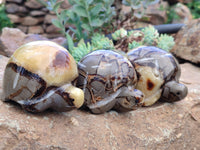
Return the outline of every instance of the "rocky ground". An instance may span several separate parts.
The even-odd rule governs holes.
[[[200,74],[200,68],[197,67],[189,63],[181,64],[182,71],[181,82],[185,83],[188,86],[189,90],[188,96],[183,100],[172,104],[168,103],[158,103],[150,107],[137,108],[137,110],[125,113],[119,113],[112,111],[99,115],[95,115],[85,111],[77,110],[69,111],[71,112],[60,113],[53,111],[48,111],[38,114],[34,114],[26,112],[19,107],[13,104],[0,101],[0,149],[16,150],[21,149],[57,149],[59,150],[64,149],[71,150],[87,149],[91,150],[102,149],[111,149],[115,150],[126,149],[135,150],[158,149],[162,150],[167,149],[195,150],[200,149],[200,139],[199,135],[200,129],[200,99],[199,95],[200,91],[200,82],[199,78]],[[4,69],[9,58],[0,55],[0,92],[2,95],[2,81]]]
[[[196,150],[200,149],[200,135],[199,137],[200,129],[200,82],[199,78],[200,74],[200,68],[197,66],[190,63],[181,63],[182,73],[180,81],[181,82],[188,86],[189,91],[186,98],[176,103],[165,103],[159,102],[152,106],[139,108],[137,110],[125,113],[119,113],[112,111],[99,115],[95,115],[85,111],[77,110],[61,113],[53,111],[48,111],[38,114],[34,114],[26,112],[19,107],[13,104],[0,101],[0,149],[10,150],[33,149],[47,150],[51,149],[64,150],[78,150],[82,149],[89,150],[112,150],[118,150],[122,149],[131,150],[166,150]],[[42,37],[30,34],[28,35],[22,33],[17,29],[11,29],[5,28],[0,38],[5,47],[0,47],[0,50],[4,50],[3,54],[10,55],[20,45],[33,40],[43,40]],[[0,94],[2,97],[2,86],[4,70],[8,60],[8,58],[0,54]],[[62,39],[53,39],[60,44],[64,42]],[[176,39],[177,44],[182,44],[177,42],[179,40]],[[190,44],[185,46],[192,47]],[[184,30],[188,31],[189,29],[185,28]],[[195,55],[199,58],[198,54]]]

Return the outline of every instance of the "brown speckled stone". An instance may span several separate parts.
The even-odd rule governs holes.
[[[200,19],[197,19],[188,24],[180,30],[177,34],[175,38],[175,45],[171,51],[171,52],[175,54],[176,56],[191,62],[196,63],[200,63],[200,27]]]
[[[29,42],[33,41],[42,40],[50,40],[45,37],[41,35],[37,34],[31,34],[33,33],[27,34],[26,34],[20,30],[16,28],[7,28],[7,27],[2,30],[2,33],[0,37],[0,54],[5,54],[7,56],[11,56],[17,48],[18,48],[22,45]],[[65,41],[66,39],[62,37],[58,37],[60,38],[53,38],[49,41],[53,41],[61,45],[65,44]],[[36,28],[35,32],[43,32],[41,28],[41,31],[39,26],[39,29]],[[22,28],[26,26],[21,26]]]

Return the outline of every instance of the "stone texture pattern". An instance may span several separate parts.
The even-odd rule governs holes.
[[[50,12],[41,4],[38,1],[34,0],[6,0],[6,10],[8,14],[8,16],[15,25],[16,27],[21,29],[26,33],[33,33],[42,34],[48,37],[52,37],[50,38],[61,36],[59,29],[54,26],[53,29],[53,30],[49,30],[49,26],[52,29],[52,24],[51,20],[56,18],[56,15],[51,12]],[[64,1],[61,6],[62,9],[66,9],[70,8],[70,6],[68,2],[68,0],[64,0]],[[42,27],[39,30],[38,26]],[[49,14],[51,14],[51,17],[49,17]]]
[[[181,64],[182,72],[181,82],[183,82],[188,85],[189,91],[188,96],[183,100],[172,104],[160,102],[150,107],[137,108],[137,110],[125,113],[119,113],[112,111],[99,115],[95,115],[85,111],[77,110],[62,113],[53,111],[48,111],[38,114],[34,114],[26,112],[16,105],[12,103],[8,103],[0,101],[0,149],[33,149],[48,150],[52,149],[61,150],[81,150],[113,149],[120,150],[125,149],[130,150],[134,149],[139,150],[143,150],[150,149],[155,150],[168,149],[172,150],[179,149],[192,149],[190,150],[200,149],[200,139],[199,135],[200,129],[200,100],[199,96],[200,88],[200,82],[198,78],[200,75],[200,69],[188,63]],[[0,85],[2,85],[2,76],[8,58],[1,56],[0,59]],[[2,86],[0,86],[0,93],[2,93]]]
[[[184,27],[176,34],[175,41],[176,44],[175,45],[171,51],[171,52],[175,54],[176,56],[188,61],[199,64],[200,62],[200,26],[200,19],[197,19],[192,21]]]
[[[41,35],[37,34],[26,34],[19,29],[15,28],[7,28],[7,27],[2,30],[2,33],[0,37],[0,54],[3,54],[7,56],[11,56],[17,48],[18,48],[22,45],[29,42],[33,41],[42,40],[49,40],[49,39]],[[61,45],[65,45],[64,44],[66,41],[67,40],[63,37],[57,37],[59,38],[54,38],[50,40],[53,41]],[[34,29],[36,33],[41,32],[39,31],[43,29],[39,26],[35,26],[36,29]]]
[[[192,13],[191,13],[189,8],[185,5],[181,3],[177,3],[177,4],[172,7],[172,8],[178,17],[179,18],[174,19],[176,18],[173,18],[172,23],[182,23],[187,24],[191,22],[192,18]]]

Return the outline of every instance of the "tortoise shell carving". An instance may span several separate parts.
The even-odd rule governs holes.
[[[170,102],[174,102],[183,99],[187,94],[187,87],[179,82],[179,80],[181,73],[181,69],[178,62],[174,56],[172,54],[165,51],[156,47],[150,46],[143,46],[132,50],[127,53],[127,56],[130,61],[135,68],[138,75],[138,81],[136,87],[137,89],[141,90],[144,94],[145,95],[144,106],[148,106],[153,104],[159,99],[166,100],[164,101]]]
[[[50,108],[54,109],[58,111],[65,111],[70,110],[74,108],[79,107],[83,104],[84,98],[84,94],[82,90],[73,86],[71,83],[78,75],[77,65],[75,61],[65,48],[62,47],[55,43],[48,41],[34,41],[26,44],[17,49],[11,57],[6,67],[4,75],[3,88],[5,98],[4,101],[14,101],[22,106],[25,110],[33,112],[40,112],[46,109]]]
[[[128,59],[121,55],[116,52],[109,50],[98,50],[90,53],[81,59],[78,65],[79,72],[79,76],[77,80],[77,86],[83,89],[85,94],[85,99],[84,106],[88,107],[93,113],[102,113],[114,108],[121,111],[126,111],[134,109],[137,106],[141,105],[143,100],[143,93],[140,91],[135,89],[134,87],[137,81],[137,78],[135,70],[131,63],[128,60]]]

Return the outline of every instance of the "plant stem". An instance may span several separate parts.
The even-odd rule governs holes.
[[[91,31],[92,36],[94,34],[94,30],[92,26],[91,25],[91,20],[90,16],[88,12],[90,12],[88,10],[88,6],[86,1],[84,1],[84,3],[86,10],[87,16],[89,23],[89,24]]]

